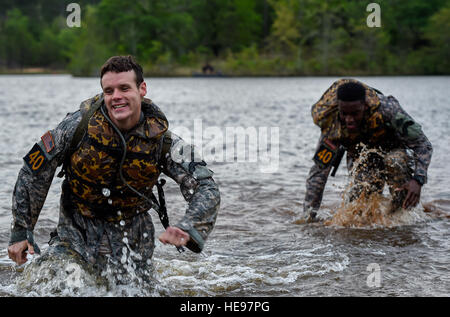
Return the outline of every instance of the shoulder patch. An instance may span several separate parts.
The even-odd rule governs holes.
[[[55,144],[52,136],[50,131],[47,131],[41,138],[42,141],[45,148],[48,154],[55,146]]]
[[[315,154],[314,155],[313,159],[319,166],[323,168],[327,168],[332,164],[336,157],[338,152],[337,146],[335,145],[330,141],[326,139],[324,139],[320,144]]]
[[[44,152],[44,151],[38,143],[36,143],[30,151],[30,152],[23,157],[25,163],[29,168],[32,172],[33,174],[37,174],[40,170],[43,167],[47,164],[48,160]]]

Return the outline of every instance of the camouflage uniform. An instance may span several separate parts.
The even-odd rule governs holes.
[[[76,255],[93,264],[99,261],[100,255],[109,254],[113,258],[119,259],[124,251],[130,252],[144,262],[151,258],[154,250],[154,227],[151,217],[147,211],[151,207],[146,200],[138,200],[135,207],[136,214],[121,215],[111,218],[100,217],[84,213],[74,199],[73,190],[69,185],[67,173],[63,182],[60,202],[59,221],[56,232],[52,233],[48,253],[67,252]],[[188,233],[191,237],[186,247],[199,253],[204,247],[204,243],[214,226],[220,203],[219,189],[212,177],[212,172],[204,166],[192,163],[192,148],[176,135],[171,134],[171,143],[162,172],[178,183],[185,198],[189,203],[185,214],[181,221],[175,225]],[[82,103],[81,109],[68,115],[55,129],[50,131],[54,142],[54,147],[50,152],[42,151],[45,155],[45,162],[34,174],[29,165],[25,164],[20,171],[14,190],[12,211],[13,215],[10,244],[27,239],[32,241],[32,233],[42,208],[57,167],[63,163],[76,129],[82,118],[83,109],[98,100],[97,96]],[[132,139],[136,142],[140,135],[151,133],[155,127],[148,124],[147,116],[156,114],[165,119],[159,108],[149,101],[151,108],[142,113],[139,123],[124,136],[128,146]],[[41,150],[45,148],[42,140],[37,143]],[[83,138],[80,148],[87,139]],[[184,150],[185,155],[179,154]],[[128,137],[134,134],[134,138]]]
[[[360,194],[364,190],[369,191],[382,191],[386,180],[392,195],[394,188],[398,188],[413,177],[423,184],[427,182],[427,171],[432,155],[432,145],[422,131],[421,126],[412,119],[402,108],[396,99],[391,96],[385,96],[379,92],[363,84],[366,88],[366,105],[368,105],[360,133],[351,135],[339,118],[337,103],[337,89],[340,84],[354,80],[344,79],[336,82],[326,91],[322,97],[312,108],[313,121],[322,129],[319,145],[326,139],[331,141],[335,146],[344,145],[347,150],[347,167],[349,171],[353,169],[353,162],[361,156],[362,144],[368,149],[376,149],[379,154],[371,155],[360,165],[367,167],[354,170],[352,175],[356,184],[351,190],[350,197]],[[304,211],[308,214],[319,209],[322,199],[324,189],[332,166],[325,168],[315,163],[310,170],[306,183],[306,193],[304,201]],[[397,207],[401,205],[405,192],[393,195],[393,204]],[[407,149],[412,150],[413,155],[407,154]]]

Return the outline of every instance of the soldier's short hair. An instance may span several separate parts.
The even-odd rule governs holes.
[[[339,86],[338,90],[337,91],[337,96],[338,100],[345,101],[359,101],[357,100],[364,102],[365,100],[366,90],[364,86],[362,84],[354,82],[348,82]]]
[[[111,57],[105,62],[101,68],[100,75],[100,81],[105,73],[109,72],[113,72],[117,73],[130,71],[134,69],[137,88],[144,81],[143,76],[143,70],[141,66],[137,63],[133,56],[130,55],[126,56],[115,56]]]

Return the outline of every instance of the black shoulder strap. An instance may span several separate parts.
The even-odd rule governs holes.
[[[371,87],[368,88],[375,90],[374,91],[379,94],[384,95],[381,91],[375,88]]]
[[[168,129],[162,136],[162,144],[161,153],[160,157],[159,164],[162,168],[166,167],[167,161],[167,155],[170,151],[170,150],[172,143],[172,138],[171,133]]]
[[[103,99],[101,98],[91,105],[87,111],[83,114],[80,122],[77,127],[75,131],[68,150],[66,153],[61,171],[56,175],[60,178],[64,176],[67,166],[71,156],[78,148],[82,139],[86,133],[89,121],[95,112],[99,109],[102,104]]]

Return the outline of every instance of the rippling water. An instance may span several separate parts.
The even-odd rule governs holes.
[[[49,296],[307,296],[450,296],[450,244],[449,240],[450,186],[448,167],[450,101],[450,77],[375,77],[357,78],[368,84],[396,97],[408,113],[420,123],[435,149],[429,172],[429,182],[422,190],[422,205],[407,213],[399,214],[397,219],[389,225],[366,226],[355,228],[320,223],[306,224],[299,221],[305,189],[305,179],[312,162],[312,157],[320,132],[312,122],[309,108],[337,78],[206,78],[147,79],[150,97],[168,116],[172,128],[195,130],[201,121],[201,132],[213,126],[223,131],[228,127],[279,127],[279,169],[272,173],[261,173],[260,162],[214,162],[210,164],[221,190],[222,202],[216,226],[200,256],[189,252],[180,255],[175,248],[157,243],[153,260],[154,270],[154,283],[150,291],[131,287],[105,287],[94,284],[88,272],[78,270],[74,264],[58,263],[65,266],[63,273],[52,275],[34,267],[16,268],[6,255],[11,217],[11,196],[18,172],[22,164],[22,158],[43,133],[57,125],[67,113],[77,108],[80,102],[99,92],[99,80],[50,75],[46,76],[0,76],[0,145],[0,245],[0,296],[44,295]],[[50,231],[56,226],[61,180],[55,178],[36,228],[36,239],[45,250]],[[325,191],[321,214],[330,218],[341,203],[341,196],[348,181],[347,172],[342,164],[335,178],[330,178]],[[168,180],[166,197],[172,224],[181,218],[186,205],[175,183]],[[374,286],[370,281],[374,262],[379,269],[380,283]],[[163,230],[155,214],[156,235]],[[47,279],[50,287],[35,282]],[[229,149],[230,144],[224,143],[223,148]]]

